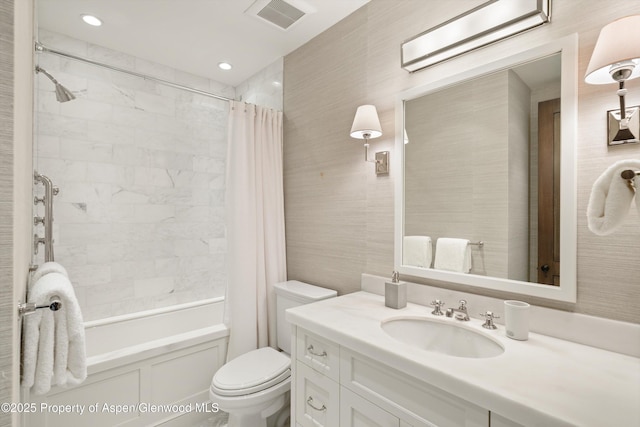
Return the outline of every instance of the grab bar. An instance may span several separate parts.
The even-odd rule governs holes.
[[[54,186],[51,180],[46,176],[34,171],[34,182],[37,183],[39,182],[43,184],[45,188],[45,194],[43,198],[34,197],[34,204],[43,203],[45,209],[45,213],[43,217],[34,216],[34,225],[41,224],[43,225],[45,234],[44,238],[39,237],[38,234],[34,234],[34,254],[38,254],[38,248],[40,244],[44,244],[45,253],[44,257],[46,262],[54,261],[53,236],[53,197],[59,193],[58,187]]]

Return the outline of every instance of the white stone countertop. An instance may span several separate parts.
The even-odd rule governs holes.
[[[497,330],[490,331],[481,327],[482,321],[473,318],[464,325],[492,337],[504,346],[504,354],[489,358],[462,358],[421,350],[396,340],[385,333],[380,326],[381,320],[404,316],[418,316],[433,318],[429,307],[408,303],[406,308],[395,310],[384,306],[384,297],[366,292],[358,292],[287,310],[287,319],[293,324],[417,378],[429,378],[428,383],[475,404],[526,426],[640,426],[640,359],[531,332],[527,341],[517,341],[506,337],[504,327],[499,324]],[[457,323],[455,319],[438,316],[439,321],[443,319]]]

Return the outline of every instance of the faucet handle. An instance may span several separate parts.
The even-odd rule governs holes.
[[[435,307],[431,314],[439,316],[439,315],[443,315],[445,314],[441,311],[441,307],[445,305],[445,304],[443,301],[436,299],[429,304]]]
[[[459,310],[466,310],[467,301],[463,299],[459,300]]]
[[[501,318],[500,317],[496,315],[491,311],[487,311],[484,313],[480,313],[480,317],[481,316],[485,318],[485,323],[481,326],[487,329],[497,329],[497,327],[494,323],[493,320],[499,318]]]

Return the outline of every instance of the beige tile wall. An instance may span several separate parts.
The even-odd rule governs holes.
[[[362,143],[348,136],[357,105],[373,102],[378,108],[384,135],[371,143],[372,152],[390,150],[393,162],[394,109],[397,93],[490,60],[577,32],[579,36],[579,64],[578,187],[578,302],[574,305],[524,298],[535,303],[618,320],[640,322],[640,278],[640,215],[634,211],[619,230],[607,237],[597,237],[587,230],[585,213],[591,186],[603,170],[618,159],[640,158],[640,146],[606,148],[605,110],[617,108],[616,85],[596,86],[587,85],[581,81],[600,29],[614,19],[640,12],[636,0],[609,1],[553,2],[553,23],[410,75],[400,68],[400,46],[403,41],[478,4],[483,1],[393,0],[372,0],[369,4],[286,57],[284,66],[285,158],[285,203],[289,278],[307,281],[346,293],[359,289],[361,272],[388,276],[393,269],[393,231],[394,181],[399,175],[393,169],[389,176],[376,177],[372,164],[364,163]],[[640,105],[640,81],[629,82],[628,105]],[[442,283],[437,285],[475,292],[479,290]],[[487,293],[494,296],[509,297],[505,294]]]

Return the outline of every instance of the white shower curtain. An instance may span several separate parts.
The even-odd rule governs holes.
[[[273,284],[286,280],[286,260],[284,215],[282,140],[282,112],[246,103],[231,101],[228,131],[228,147],[226,169],[227,262],[228,270],[225,310],[225,323],[230,327],[230,334],[227,361],[251,350],[269,345],[275,346],[275,299]]]

